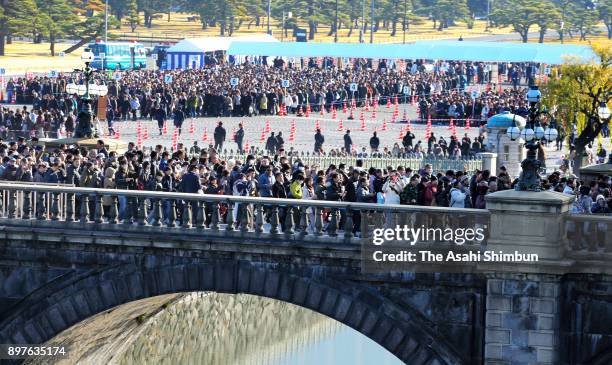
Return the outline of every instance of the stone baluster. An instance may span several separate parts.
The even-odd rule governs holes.
[[[330,221],[328,227],[328,231],[327,231],[329,236],[337,236],[338,225],[338,221],[337,217],[338,211],[337,209],[332,209],[330,213]]]
[[[66,203],[65,201],[66,207],[66,221],[69,222],[74,222],[75,220],[75,194],[73,193],[67,193],[66,196]]]
[[[206,215],[206,202],[202,201],[198,201],[197,204],[196,226],[199,229],[204,229],[205,227]]]
[[[319,236],[323,234],[322,232],[323,228],[322,213],[322,209],[317,207],[313,209],[315,210],[314,215],[315,219],[314,226],[314,231],[315,235]]]
[[[36,192],[36,218],[39,220],[46,220],[46,216],[44,200],[44,195],[45,193],[40,192]]]
[[[299,224],[299,231],[301,236],[306,236],[308,233],[308,225],[309,221],[308,220],[307,207],[303,207],[299,208],[300,217]]]
[[[80,222],[82,223],[86,223],[88,222],[89,210],[89,195],[85,194],[81,196],[81,203],[80,218]]]
[[[368,226],[369,216],[370,216],[366,211],[362,211],[361,213],[360,230],[361,234],[361,238],[364,239],[369,237]]]
[[[16,211],[17,193],[15,190],[10,190],[8,196],[8,218],[12,219],[17,217]]]
[[[240,231],[243,233],[247,233],[249,230],[249,205],[244,203],[240,204]]]
[[[264,210],[263,205],[258,204],[254,207],[255,211],[255,232],[259,234],[263,232],[264,216]]]
[[[278,225],[279,227],[279,209],[277,205],[273,205],[271,209],[272,209],[270,220],[270,226],[271,224],[270,233],[273,234],[278,234],[279,232]]]
[[[112,224],[118,224],[119,222],[118,218],[119,218],[118,200],[118,196],[114,195],[111,195],[111,202],[109,214],[109,223]]]
[[[100,223],[104,223],[104,211],[102,195],[96,193],[95,200],[95,201],[94,222],[100,224]]]
[[[133,211],[133,206],[134,202],[132,197],[128,196],[126,198],[126,204],[124,212],[125,217],[124,218],[122,223],[124,224],[131,225],[133,222]]]
[[[211,220],[210,228],[213,230],[218,231],[219,229],[220,217],[219,204],[217,203],[213,203],[212,205]]]
[[[59,218],[59,202],[60,194],[58,193],[52,193],[51,196],[52,201],[51,206],[50,212],[51,216],[51,220],[58,220]]]
[[[176,212],[176,200],[174,199],[170,199],[170,206],[169,210],[167,226],[170,227],[176,227],[176,221],[177,217]]]
[[[138,216],[138,225],[143,226],[144,226],[148,225],[147,220],[148,213],[147,204],[147,198],[142,197],[139,199]]]
[[[181,226],[184,228],[191,228],[192,226],[192,212],[191,201],[184,201],[183,208],[182,221]]]
[[[353,236],[353,221],[352,217],[353,215],[353,211],[349,208],[348,207],[345,211],[345,216],[346,214],[344,225],[344,238],[348,240],[350,240]]]
[[[161,221],[163,216],[163,200],[161,199],[155,199],[152,205],[153,212],[152,217],[153,223],[152,221],[152,226],[158,227],[162,225]]]
[[[294,228],[293,207],[287,205],[286,209],[285,226],[284,233],[288,235],[290,235],[294,234]]]
[[[234,229],[234,221],[233,214],[234,208],[235,208],[233,203],[229,202],[227,204],[228,207],[227,212],[226,224],[227,222],[226,229],[228,231],[233,231]]]
[[[30,219],[32,210],[31,203],[31,192],[29,191],[23,191],[23,199],[22,214],[21,218],[24,219]]]

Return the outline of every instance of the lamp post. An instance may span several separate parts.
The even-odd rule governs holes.
[[[335,18],[334,29],[334,43],[337,43],[338,41],[338,0],[336,0],[335,3]]]
[[[78,72],[82,72],[84,80],[84,84],[79,84],[71,83],[66,86],[66,92],[72,95],[79,95],[81,103],[81,108],[78,115],[78,124],[73,135],[77,138],[95,138],[97,135],[92,121],[93,117],[91,103],[92,101],[91,96],[105,96],[108,92],[107,85],[92,83],[92,76],[95,70],[90,67],[90,63],[94,60],[94,55],[89,48],[86,48],[80,59],[85,63],[85,68],[74,70]]]
[[[556,129],[548,126],[544,129],[540,124],[540,115],[548,112],[540,111],[539,104],[541,97],[541,93],[537,86],[532,85],[526,96],[529,106],[529,114],[527,124],[522,131],[516,126],[508,128],[507,133],[508,137],[513,141],[520,137],[527,142],[525,146],[528,150],[526,159],[521,162],[521,166],[522,170],[520,174],[518,183],[514,189],[521,191],[540,191],[541,182],[540,177],[541,162],[537,160],[537,152],[542,140],[552,141],[557,139],[558,133]]]
[[[370,42],[372,45],[373,41],[374,23],[374,18],[375,4],[375,0],[371,0],[371,7],[370,26]]]
[[[360,32],[359,43],[364,43],[365,27],[365,0],[362,0],[362,14],[360,28]]]
[[[610,123],[611,112],[606,102],[601,102],[601,103],[598,109],[598,115],[602,123]],[[612,150],[609,155],[609,159],[608,164],[612,164]],[[610,138],[612,141],[612,136]]]
[[[105,3],[105,44],[108,43],[108,0],[106,0]]]
[[[271,34],[270,22],[271,4],[271,0],[268,0],[267,18],[267,32],[270,36],[272,33]]]
[[[404,11],[403,30],[403,44],[407,43],[406,42],[406,32],[408,29],[408,24],[407,13],[408,15],[407,6],[407,0],[404,0]]]

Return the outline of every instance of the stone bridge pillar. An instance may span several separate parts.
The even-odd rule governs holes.
[[[565,245],[565,235],[564,218],[573,200],[571,196],[550,192],[521,192],[512,190],[495,193],[487,196],[486,200],[487,208],[491,213],[490,237],[486,250],[501,251],[505,253],[537,254],[539,262],[530,263],[481,263],[482,268],[488,272],[485,321],[485,359],[486,364],[507,365],[515,363],[555,364],[559,362],[558,354],[560,353],[561,275],[571,263],[564,259]]]
[[[477,156],[478,156],[482,159],[483,163],[482,169],[485,170],[489,170],[492,174],[497,175],[497,157],[498,157],[497,153],[484,152],[482,153],[478,153]]]
[[[564,217],[568,212],[574,198],[569,195],[550,191],[536,192],[529,192],[510,190],[504,190],[486,196],[486,207],[491,213],[490,237],[487,244],[487,249],[497,251],[501,250],[507,253],[517,251],[522,254],[538,254],[540,263],[527,265],[522,269],[540,268],[542,264],[551,263],[558,266],[564,255],[565,247],[563,243],[565,236],[565,222]]]

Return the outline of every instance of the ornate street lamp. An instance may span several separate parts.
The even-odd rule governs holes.
[[[601,102],[601,103],[598,109],[598,115],[602,123],[609,123],[610,121],[611,113],[609,107],[608,107],[606,102]],[[609,157],[608,164],[612,164],[612,151],[609,155]]]
[[[522,171],[520,174],[518,183],[515,190],[526,191],[540,191],[541,180],[540,175],[541,163],[537,159],[537,151],[542,140],[552,141],[556,140],[558,133],[556,129],[548,126],[544,129],[540,124],[540,115],[549,113],[539,110],[539,104],[542,94],[536,85],[532,85],[526,95],[526,99],[529,104],[529,114],[527,124],[522,131],[516,126],[508,128],[507,134],[511,140],[515,140],[519,137],[523,138],[526,142],[525,147],[528,150],[526,159],[521,162]]]
[[[91,105],[92,100],[90,96],[105,96],[108,92],[107,85],[92,83],[92,76],[95,70],[90,67],[90,63],[94,60],[94,54],[87,47],[81,56],[81,60],[85,63],[85,69],[75,69],[76,72],[82,72],[84,79],[84,84],[79,84],[71,83],[66,86],[66,93],[80,96],[81,106],[78,116],[78,123],[75,129],[74,137],[78,138],[96,138],[97,134],[92,120],[93,116]]]

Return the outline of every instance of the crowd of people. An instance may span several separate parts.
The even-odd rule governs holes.
[[[180,128],[185,119],[191,117],[203,117],[275,115],[286,109],[287,113],[303,115],[307,109],[314,113],[324,110],[350,108],[354,101],[356,107],[393,102],[418,104],[421,119],[434,118],[434,122],[440,119],[456,118],[459,126],[469,118],[475,123],[503,110],[522,112],[524,108],[524,90],[519,86],[533,82],[537,66],[528,64],[499,64],[497,72],[493,72],[491,64],[441,61],[431,65],[421,61],[407,61],[391,65],[383,60],[376,65],[356,62],[350,67],[339,67],[331,63],[309,63],[308,67],[297,68],[280,60],[272,66],[247,63],[236,65],[225,63],[208,68],[165,71],[133,70],[111,73],[100,72],[95,74],[96,82],[105,82],[108,87],[105,113],[96,117],[107,122],[111,133],[114,122],[141,119],[157,120],[160,125],[168,119]],[[30,106],[19,110],[5,109],[0,114],[0,128],[4,131],[27,134],[35,130],[38,136],[70,135],[74,132],[80,101],[77,96],[66,93],[66,85],[72,82],[81,82],[75,74],[61,74],[56,77],[38,76],[7,78],[4,95],[6,100]],[[500,88],[499,80],[512,83],[514,87]],[[470,88],[479,89],[478,95],[472,95]],[[231,79],[238,79],[238,85],[232,85]],[[353,83],[357,85],[356,91],[350,91]],[[96,99],[93,111],[98,112]]]
[[[36,137],[29,141],[21,138],[17,141],[0,143],[0,179],[8,181],[58,183],[81,187],[243,196],[254,196],[264,198],[312,199],[317,200],[484,209],[486,205],[485,195],[502,190],[513,189],[516,183],[503,166],[497,171],[433,171],[431,164],[415,171],[401,166],[390,166],[384,169],[369,168],[363,165],[363,160],[357,160],[354,166],[336,165],[323,166],[304,164],[299,157],[286,157],[282,150],[272,156],[249,156],[244,160],[221,160],[214,147],[200,149],[196,155],[180,143],[176,151],[170,152],[160,145],[145,153],[131,142],[125,154],[109,151],[102,140],[93,148],[64,145],[50,149],[39,144]],[[608,214],[612,211],[611,176],[602,176],[587,185],[567,172],[553,172],[543,181],[541,189],[578,196],[573,212],[583,214]],[[134,209],[137,205],[124,198],[119,201],[120,219],[129,220],[135,217]],[[163,219],[167,221],[172,216],[181,217],[181,201],[176,206],[176,214],[170,214],[175,205],[164,202]],[[109,214],[111,200],[104,198],[105,215]],[[354,231],[359,232],[359,216],[354,217]],[[286,212],[281,211],[281,225],[283,216]]]

